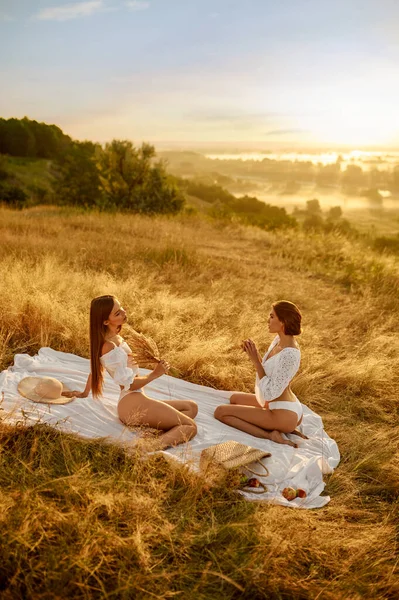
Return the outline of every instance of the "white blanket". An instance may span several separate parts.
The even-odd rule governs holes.
[[[247,499],[266,501],[286,506],[302,508],[315,508],[324,506],[330,501],[329,497],[320,495],[324,489],[323,474],[330,474],[338,464],[340,457],[337,445],[324,431],[321,418],[305,406],[301,429],[310,439],[303,440],[297,436],[288,436],[300,446],[295,448],[254,437],[223,424],[213,418],[214,408],[219,404],[227,403],[231,392],[216,390],[167,376],[163,376],[145,387],[147,395],[160,400],[181,399],[191,399],[197,402],[199,409],[196,419],[198,434],[190,443],[165,451],[165,455],[187,463],[197,470],[201,450],[211,445],[228,440],[234,440],[271,452],[272,457],[262,459],[270,475],[260,480],[267,485],[268,492],[264,494],[244,493]],[[102,400],[95,400],[90,396],[84,399],[77,399],[66,405],[55,405],[37,404],[20,396],[17,390],[18,381],[27,376],[50,376],[58,379],[73,389],[83,390],[89,373],[89,360],[75,355],[56,351],[50,348],[42,348],[37,355],[17,354],[11,367],[0,373],[1,417],[12,423],[22,420],[27,426],[40,421],[66,432],[71,432],[87,438],[107,437],[111,440],[126,442],[134,439],[137,435],[119,423],[116,410],[119,394],[119,388],[106,373]],[[308,497],[287,502],[280,493],[287,486],[305,489]],[[149,372],[144,369],[140,369],[141,375]]]

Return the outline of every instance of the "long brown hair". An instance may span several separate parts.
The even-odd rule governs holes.
[[[299,335],[301,332],[301,322],[302,316],[300,311],[296,305],[291,302],[283,300],[273,303],[273,307],[276,314],[278,318],[284,325],[284,331],[286,335]]]
[[[104,322],[109,316],[113,309],[115,297],[111,295],[105,295],[94,298],[91,303],[90,312],[90,355],[92,380],[91,385],[93,397],[97,397],[102,393],[103,379],[103,368],[100,361],[102,347],[105,341],[105,336],[107,328]]]

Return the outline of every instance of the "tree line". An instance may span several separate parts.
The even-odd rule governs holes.
[[[52,184],[52,195],[46,200],[59,204],[69,205],[106,210],[122,210],[149,214],[178,212],[184,206],[184,196],[173,178],[167,172],[163,161],[155,159],[155,148],[149,144],[143,143],[138,149],[129,140],[115,140],[102,146],[89,141],[79,142],[64,134],[59,127],[31,120],[26,117],[22,119],[0,119],[0,155],[8,155],[12,157],[41,158],[50,159],[50,172]],[[21,188],[3,159],[0,163],[0,202],[19,209],[28,203],[28,194]],[[36,189],[35,194],[43,201],[48,194],[46,189]]]
[[[147,214],[176,213],[183,208],[186,195],[192,195],[204,200],[209,204],[208,214],[212,217],[238,221],[269,229],[296,226],[296,220],[288,215],[285,209],[266,204],[253,197],[244,196],[239,199],[219,185],[206,185],[174,176],[167,172],[165,161],[157,159],[155,149],[152,145],[145,143],[138,147],[128,140],[115,140],[103,146],[89,141],[77,141],[64,134],[59,127],[31,120],[26,117],[22,119],[0,119],[0,202],[16,208],[21,208],[29,204],[29,198],[8,169],[5,160],[1,161],[1,154],[29,159],[45,158],[50,160],[48,167],[51,177],[51,193],[37,185],[29,185],[35,196],[35,203],[48,202],[65,205],[71,205],[91,209],[127,211]]]
[[[375,159],[368,170],[363,170],[360,165],[352,164],[343,165],[343,158],[339,156],[335,163],[325,165],[320,163],[314,165],[311,161],[285,160],[266,158],[259,160],[224,159],[212,159],[193,152],[182,152],[171,151],[162,153],[164,157],[168,159],[171,171],[178,176],[190,177],[196,174],[211,175],[225,186],[231,188],[234,183],[234,179],[238,177],[243,178],[247,182],[253,182],[255,187],[257,182],[263,181],[274,186],[278,193],[289,195],[299,193],[302,185],[313,184],[320,188],[340,189],[343,193],[364,196],[376,201],[382,200],[378,190],[387,190],[394,194],[399,194],[399,164],[393,164],[392,167],[381,169],[379,160]]]
[[[72,142],[72,140],[68,135],[64,134],[60,128],[55,125],[49,125],[32,120],[25,117],[21,119],[12,118],[8,119],[0,118],[0,154],[6,154],[11,156],[20,157],[42,158],[55,159],[63,154]]]
[[[201,200],[207,205],[206,214],[214,218],[244,223],[267,229],[294,227],[298,225],[296,218],[287,214],[285,208],[273,206],[248,195],[237,197],[219,184],[207,184],[198,180],[178,177],[167,172],[165,161],[157,159],[155,149],[151,144],[144,143],[137,147],[129,140],[114,140],[104,145],[87,141],[76,141],[65,134],[56,126],[25,119],[0,119],[0,201],[13,208],[22,208],[30,203],[50,203],[111,211],[125,211],[148,214],[171,214],[179,212],[184,206],[186,197],[191,196]],[[29,159],[48,158],[47,169],[51,177],[51,191],[33,183],[28,186],[34,197],[33,202],[7,167],[7,161],[1,155],[16,157],[25,157],[28,165]]]

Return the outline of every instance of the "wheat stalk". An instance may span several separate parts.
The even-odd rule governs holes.
[[[159,363],[161,359],[158,347],[155,341],[150,337],[138,332],[129,326],[129,347],[131,348],[133,357],[140,367],[144,368],[153,369],[157,363]],[[171,366],[169,370],[169,374],[175,377],[180,377],[180,371],[175,367]]]
[[[150,337],[138,332],[131,328],[129,328],[129,347],[131,348],[133,357],[140,367],[145,368],[152,368],[161,360],[159,351],[156,342]]]

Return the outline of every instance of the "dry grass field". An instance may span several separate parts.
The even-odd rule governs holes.
[[[240,340],[251,335],[262,351],[270,342],[266,321],[271,302],[282,298],[296,302],[303,312],[302,366],[292,388],[301,400],[322,416],[327,431],[338,443],[343,460],[327,481],[326,493],[333,499],[323,510],[299,511],[244,502],[228,478],[212,487],[184,467],[155,456],[147,463],[129,458],[120,449],[93,442],[82,441],[42,426],[12,428],[0,421],[0,595],[2,599],[109,598],[255,599],[259,598],[333,600],[394,599],[399,597],[398,541],[399,525],[399,267],[394,258],[373,253],[368,247],[337,235],[269,232],[188,215],[166,218],[97,214],[52,207],[37,207],[19,212],[0,209],[0,367],[8,368],[16,352],[36,353],[42,345],[88,357],[88,309],[91,298],[102,293],[115,293],[129,312],[131,326],[156,339],[162,354],[176,366],[184,379],[224,389],[252,390],[254,372],[237,347]]]

